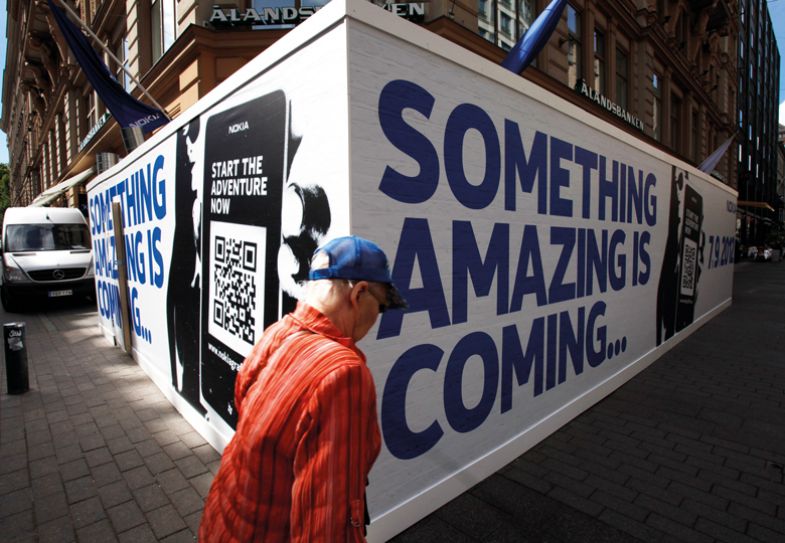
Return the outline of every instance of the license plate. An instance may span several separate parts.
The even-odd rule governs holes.
[[[70,289],[64,289],[66,290],[61,290],[49,291],[48,294],[49,297],[58,297],[71,296],[74,292]]]

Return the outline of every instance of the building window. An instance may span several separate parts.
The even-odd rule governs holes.
[[[595,28],[594,35],[594,89],[601,94],[605,94],[606,82],[605,83],[606,73],[606,62],[605,39],[604,33],[599,29]]]
[[[534,0],[521,0],[519,6],[518,19],[520,35],[522,35],[529,29],[535,18],[535,4]]]
[[[662,135],[662,81],[661,76],[656,73],[652,75],[653,102],[652,121],[653,136],[657,141],[661,141]]]
[[[57,137],[58,151],[60,162],[59,161],[60,171],[64,171],[67,169],[68,157],[68,148],[66,138],[65,116],[61,113],[58,113],[56,117]]]
[[[53,185],[55,180],[57,177],[57,171],[54,138],[54,131],[50,129],[47,139],[47,146],[48,168],[49,166],[47,185],[49,186]]]
[[[73,131],[71,135],[72,147],[75,145],[77,150],[82,137],[83,126],[86,122],[82,118],[82,98],[78,93],[74,93],[72,98],[73,102],[72,112],[73,124],[72,123]]]
[[[698,108],[694,108],[692,112],[691,124],[692,132],[692,158],[697,163],[701,162],[700,151],[700,118]]]
[[[671,101],[670,124],[671,148],[674,152],[681,153],[681,123],[680,123],[682,116],[682,101],[680,97],[674,94],[671,97]]]
[[[491,0],[479,0],[478,27],[480,35],[485,39],[491,42],[495,42],[495,9]]]
[[[122,67],[129,68],[129,63],[128,58],[129,54],[127,41],[125,37],[121,35],[113,45],[113,53],[115,56],[121,63],[120,65],[112,59],[111,64],[116,79],[123,87],[127,91],[131,91],[131,79],[127,72]]]
[[[567,59],[568,63],[568,84],[570,88],[574,88],[580,79],[583,77],[581,63],[581,14],[572,5],[568,4],[567,9],[568,45]]]
[[[98,8],[97,4],[98,4],[97,0],[85,0],[84,5],[84,20],[89,24],[91,24],[95,17]]]
[[[79,143],[87,134],[91,125],[91,120],[89,116],[89,110],[90,104],[89,93],[79,97],[77,100],[77,120],[79,127],[78,131]]]
[[[627,52],[618,47],[616,50],[616,101],[618,105],[625,109],[628,109],[629,69],[628,56]]]
[[[676,28],[676,37],[679,50],[685,50],[687,45],[688,33],[688,27],[687,29],[688,22],[687,20],[688,16],[686,11],[681,13],[678,20]]]
[[[59,139],[58,129],[56,124],[57,120],[55,118],[51,133],[52,156],[53,164],[53,179],[57,179],[60,175],[62,171],[62,151]]]
[[[175,0],[153,0],[151,5],[152,57],[153,62],[157,61],[175,41],[176,32],[175,9]]]
[[[478,0],[478,26],[479,34],[485,39],[497,45],[505,50],[510,50],[531,25],[535,17],[535,2],[531,0]]]
[[[49,150],[47,145],[43,145],[41,149],[43,175],[42,176],[42,180],[43,186],[48,188],[49,184],[50,174],[50,163]]]
[[[41,183],[41,176],[40,172],[38,168],[37,168],[32,171],[31,175],[33,191],[35,196],[39,195],[43,190]]]
[[[90,90],[87,95],[87,124],[88,125],[87,132],[97,123],[98,117],[96,95],[94,91]]]
[[[501,11],[500,16],[500,29],[503,34],[507,37],[512,38],[514,35],[514,31],[512,27],[512,18],[507,14]]]

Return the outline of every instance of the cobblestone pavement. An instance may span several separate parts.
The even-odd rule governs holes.
[[[735,304],[614,393],[506,467],[398,536],[394,541],[557,541],[582,542],[605,541],[785,541],[785,264],[745,264],[735,266]],[[23,395],[6,395],[5,362],[0,372],[0,540],[33,542],[194,541],[204,498],[219,462],[219,456],[179,415],[133,360],[98,334],[94,306],[64,305],[2,316],[4,322],[25,321],[31,390]]]

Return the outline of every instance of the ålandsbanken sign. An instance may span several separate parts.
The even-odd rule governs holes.
[[[255,8],[229,8],[214,6],[209,22],[217,27],[254,26],[280,27],[281,25],[293,26],[302,22],[318,11],[323,6],[302,6],[298,8],[293,6],[277,7],[262,6],[263,2],[257,0]],[[425,13],[425,2],[387,2],[379,6],[402,18],[415,21],[423,20]]]
[[[643,122],[636,116],[632,114],[588,85],[586,81],[581,79],[575,86],[575,90],[596,103],[629,124],[642,131],[644,130]]]

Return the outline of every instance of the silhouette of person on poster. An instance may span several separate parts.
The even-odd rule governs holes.
[[[167,317],[172,384],[189,403],[201,413],[206,412],[200,402],[200,374],[199,336],[201,277],[200,246],[201,218],[201,180],[197,178],[197,140],[200,134],[200,119],[197,117],[177,133],[175,191],[175,223],[167,299]]]
[[[697,298],[697,287],[701,272],[701,266],[706,235],[702,232],[703,214],[703,200],[701,195],[689,185],[689,173],[673,165],[668,222],[668,231],[658,287],[656,313],[656,344],[659,345],[693,322],[695,305]]]

